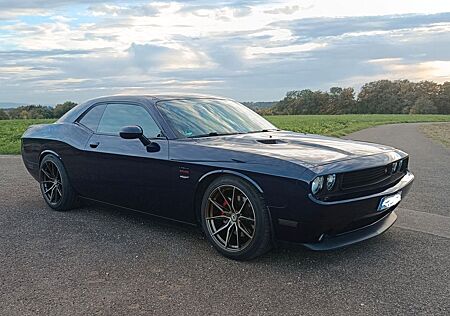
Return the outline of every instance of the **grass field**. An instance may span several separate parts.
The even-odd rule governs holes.
[[[370,114],[366,115],[288,115],[270,116],[264,117],[281,129],[294,131],[332,136],[343,136],[356,131],[370,127],[387,124],[400,123],[427,122],[446,122],[450,121],[450,115],[416,115],[378,114]]]
[[[0,120],[0,154],[20,154],[20,139],[25,130],[31,125],[35,124],[50,123],[55,120],[49,119],[30,119],[28,120]]]
[[[266,118],[280,129],[333,136],[342,136],[361,129],[379,125],[397,123],[420,122],[446,122],[450,121],[450,115],[380,115],[375,114],[371,115],[303,115],[281,116],[267,116]],[[20,137],[30,124],[50,123],[54,120],[0,120],[0,154],[20,154]]]

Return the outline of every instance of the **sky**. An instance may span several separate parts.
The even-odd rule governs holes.
[[[36,104],[54,104],[69,100],[80,102],[98,96],[115,94],[176,93],[206,93],[230,97],[242,101],[265,101],[280,100],[289,90],[312,89],[328,90],[332,86],[353,87],[357,90],[366,82],[382,79],[432,80],[438,82],[450,81],[450,0],[444,0],[342,0],[301,0],[295,1],[235,0],[158,2],[148,1],[22,0],[18,1],[0,0],[0,102],[24,102]]]

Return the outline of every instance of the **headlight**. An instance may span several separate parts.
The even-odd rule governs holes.
[[[314,179],[311,185],[311,190],[313,194],[316,194],[321,190],[323,186],[324,178],[321,176],[319,176]]]
[[[335,174],[331,174],[326,177],[326,186],[328,191],[331,191],[333,188],[335,184],[336,179],[336,175]]]
[[[398,163],[396,162],[395,161],[392,165],[392,171],[393,173],[397,171],[397,169]]]
[[[403,160],[400,160],[398,163],[398,171],[401,171],[403,163]]]

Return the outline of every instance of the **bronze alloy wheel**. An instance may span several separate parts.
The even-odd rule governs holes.
[[[232,175],[224,175],[213,180],[205,190],[203,196],[201,208],[201,223],[207,239],[214,247],[218,251],[222,254],[234,260],[249,260],[258,256],[270,250],[272,244],[270,216],[268,208],[266,205],[261,191],[257,189],[254,185],[243,179]]]
[[[238,187],[231,185],[222,185],[213,190],[209,196],[207,206],[207,213],[206,220],[208,230],[214,241],[218,246],[228,251],[240,251],[246,248],[254,238],[256,221],[254,209],[252,204],[248,197]]]

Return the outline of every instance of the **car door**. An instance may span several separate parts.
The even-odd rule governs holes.
[[[84,158],[89,191],[85,195],[89,198],[112,204],[137,210],[169,217],[164,211],[168,209],[169,191],[168,140],[163,136],[159,126],[152,117],[147,108],[138,104],[121,102],[106,104],[103,114],[95,131],[86,145]],[[137,139],[124,139],[119,136],[119,131],[123,126],[137,125],[141,127],[145,136],[158,145],[159,150],[150,151]]]

